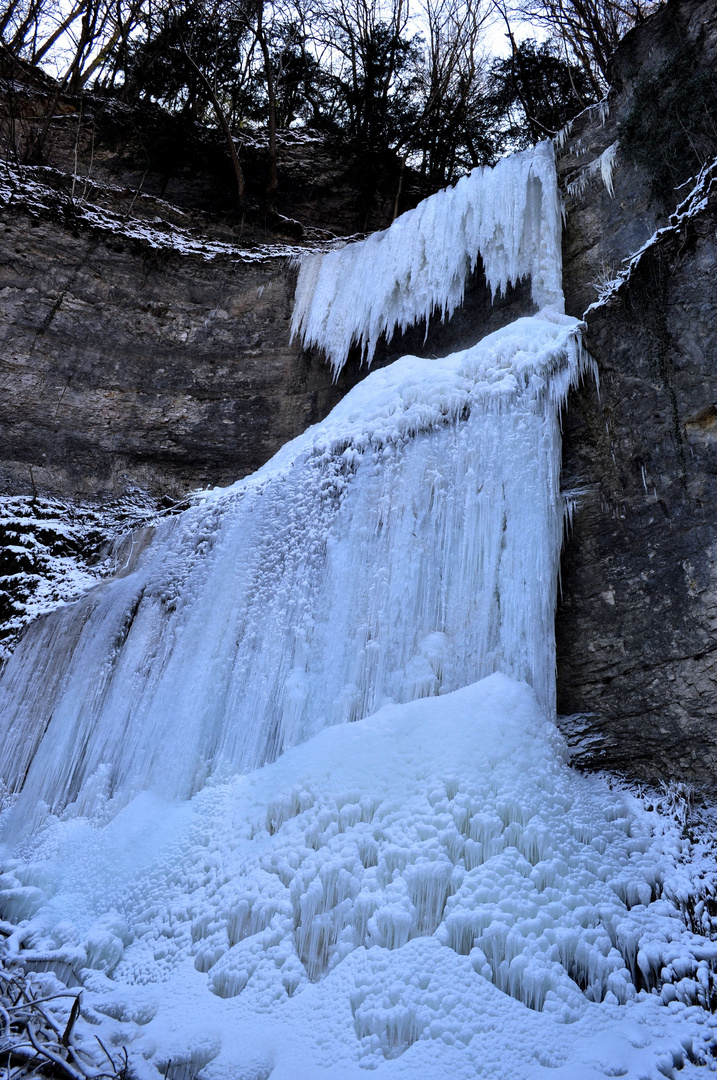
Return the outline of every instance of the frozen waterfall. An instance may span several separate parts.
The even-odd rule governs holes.
[[[191,509],[161,526],[134,566],[31,627],[0,680],[0,708],[5,724],[0,775],[11,792],[21,792],[11,819],[11,834],[51,812],[91,814],[124,806],[136,793],[151,789],[173,798],[189,798],[206,780],[256,768],[324,727],[364,717],[384,704],[446,693],[496,671],[530,682],[548,713],[554,708],[553,617],[563,510],[559,488],[561,403],[585,364],[577,321],[548,308],[541,315],[516,321],[465,351],[436,361],[406,357],[366,378],[319,424],[288,445],[255,475],[225,490],[204,492]],[[544,146],[471,176],[400,219],[383,236],[341,250],[338,268],[325,256],[309,303],[303,271],[296,305],[305,320],[324,320],[326,337],[310,331],[339,364],[333,320],[343,312],[345,339],[376,340],[375,312],[383,305],[385,329],[438,305],[449,311],[459,299],[462,277],[481,252],[494,287],[532,270],[535,296],[560,300],[556,178]],[[368,257],[377,267],[377,289],[347,315],[346,298],[318,287],[331,272],[354,291]]]
[[[0,962],[50,1011],[59,1063],[70,1057],[84,1077],[129,1075],[140,1080],[364,1080],[368,1069],[380,1080],[559,1080],[620,1076],[695,1080],[714,1065],[717,1038],[714,850],[690,836],[676,790],[636,796],[616,782],[570,769],[554,722],[554,608],[564,508],[559,486],[561,405],[587,365],[578,322],[561,313],[558,202],[550,151],[544,146],[472,176],[419,207],[382,235],[307,264],[298,281],[297,327],[339,366],[353,341],[370,353],[379,334],[455,305],[479,254],[494,289],[528,272],[541,310],[440,361],[406,357],[369,375],[319,424],[291,443],[255,475],[225,490],[199,493],[189,511],[136,538],[133,559],[112,579],[30,627],[0,680],[0,776],[9,790],[0,871]]]

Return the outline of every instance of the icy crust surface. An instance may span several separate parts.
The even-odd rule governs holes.
[[[501,160],[494,168],[478,168],[459,180],[455,187],[438,192],[398,218],[389,229],[337,251],[309,256],[301,261],[291,331],[306,345],[323,349],[337,375],[345,363],[352,345],[358,344],[369,364],[381,335],[392,336],[397,327],[403,330],[439,311],[447,318],[461,304],[467,279],[481,257],[487,280],[494,294],[525,277],[531,277],[533,299],[539,308],[551,306],[563,312],[561,237],[561,215],[552,142],[546,141],[534,148]]]
[[[703,1076],[714,1042],[717,1019],[707,1011],[717,946],[688,930],[679,904],[690,891],[689,845],[671,818],[647,812],[639,801],[566,767],[555,728],[546,721],[531,689],[497,674],[444,697],[387,707],[358,723],[325,730],[261,770],[204,789],[191,803],[172,806],[144,794],[108,823],[54,819],[0,879],[4,915],[19,924],[4,957],[35,970],[73,972],[84,983],[81,1039],[126,1047],[138,1080],[167,1075],[214,1080],[349,1080],[374,1069],[379,1077],[595,1080],[609,1075],[648,1079]]]
[[[116,809],[141,790],[152,789],[170,797],[189,798],[212,776],[226,776],[262,765],[323,727],[368,715],[387,701],[400,702],[445,693],[498,670],[532,683],[546,711],[554,707],[553,615],[561,532],[559,405],[585,365],[576,319],[549,313],[517,321],[466,351],[435,362],[408,357],[366,378],[324,421],[287,446],[257,474],[228,489],[204,495],[197,506],[161,526],[135,569],[94,589],[86,597],[32,626],[2,673],[0,704],[7,730],[0,751],[0,775],[11,792],[23,788],[7,831],[11,838],[31,829],[45,813],[73,804],[75,813],[90,813],[107,803]]]

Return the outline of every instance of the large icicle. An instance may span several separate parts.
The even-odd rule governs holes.
[[[577,321],[558,314],[521,319],[465,351],[437,361],[408,357],[372,374],[343,399],[327,419],[287,446],[254,477],[211,495],[160,530],[134,572],[101,585],[84,599],[34,626],[11,659],[0,683],[0,711],[7,725],[0,758],[0,775],[12,790],[23,789],[13,817],[26,826],[46,812],[74,803],[74,813],[89,813],[113,799],[117,808],[141,790],[155,789],[170,797],[189,797],[209,777],[254,768],[325,726],[366,716],[387,701],[401,702],[453,690],[497,670],[532,683],[545,709],[553,708],[554,665],[553,614],[561,531],[559,406],[582,364]]]
[[[561,245],[561,215],[552,142],[546,141],[532,149],[501,160],[495,168],[476,168],[453,188],[442,190],[396,220],[389,229],[337,251],[309,256],[301,264],[291,331],[307,346],[318,346],[326,352],[336,375],[342,369],[352,345],[358,344],[369,364],[382,334],[390,339],[397,327],[402,330],[429,317],[436,310],[449,317],[462,301],[466,282],[480,257],[493,295],[529,275],[532,285],[532,296],[538,308],[549,306],[563,312]]]

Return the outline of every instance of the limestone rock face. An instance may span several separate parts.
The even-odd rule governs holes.
[[[333,387],[320,361],[288,343],[294,276],[284,257],[247,264],[222,256],[209,261],[196,256],[161,252],[84,230],[73,234],[55,222],[8,212],[4,213],[0,289],[3,394],[0,398],[0,483],[6,491],[28,493],[35,487],[42,492],[111,497],[135,488],[178,497],[195,487],[229,483],[255,469],[284,443],[328,411],[346,387]]]
[[[557,619],[559,709],[565,713],[589,713],[577,730],[599,736],[597,762],[651,779],[677,777],[697,784],[717,785],[717,396],[717,216],[714,206],[645,258],[617,302],[588,316],[588,346],[600,365],[600,393],[588,386],[571,399],[565,422],[563,484],[574,491],[578,506],[563,556],[562,597]]]
[[[699,214],[669,228],[643,257],[611,302],[587,313],[587,343],[600,368],[600,388],[586,386],[572,396],[565,420],[563,486],[574,493],[576,511],[563,556],[562,597],[557,617],[558,661],[558,706],[566,732],[585,763],[622,770],[649,781],[676,779],[717,790],[717,200],[714,191]],[[648,65],[657,66],[677,39],[691,39],[705,69],[713,69],[717,48],[717,6],[712,0],[669,3],[659,16],[631,33],[616,54],[610,115],[604,124],[599,116],[587,114],[577,121],[559,165],[567,190],[565,276],[568,312],[579,315],[623,264],[666,221],[651,198],[649,177],[626,162],[617,146],[612,198],[593,163],[616,140],[619,123],[629,109],[634,86]],[[690,183],[675,195],[675,203],[689,193]]]
[[[12,494],[43,494],[112,499],[138,488],[153,495],[179,498],[194,488],[228,484],[257,469],[286,442],[325,416],[351,385],[368,373],[357,355],[352,357],[335,385],[324,359],[288,340],[297,269],[288,256],[245,262],[224,254],[207,261],[200,256],[142,248],[136,242],[85,229],[71,231],[52,220],[15,212],[11,206],[4,211],[0,228],[0,379],[0,490]],[[477,325],[492,331],[529,306],[529,290],[522,285],[493,307],[481,273],[475,274],[462,309],[448,326],[436,318],[425,338],[424,327],[416,327],[379,349],[373,366],[384,364],[407,352],[432,356],[475,343]]]

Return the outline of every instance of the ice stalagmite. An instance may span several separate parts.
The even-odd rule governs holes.
[[[122,805],[143,789],[187,799],[210,777],[253,769],[326,726],[364,717],[382,705],[448,692],[498,670],[533,684],[546,711],[554,707],[553,613],[561,528],[559,408],[583,364],[578,323],[552,309],[499,330],[468,350],[440,360],[403,359],[371,375],[345,398],[326,420],[295,440],[254,476],[225,490],[207,493],[187,512],[162,526],[135,568],[33,626],[2,675],[0,707],[5,727],[0,774],[11,791],[22,791],[9,826],[13,833],[66,806],[81,814]],[[535,296],[560,300],[555,178],[544,147],[489,172],[477,170],[452,192],[438,194],[392,227],[379,242],[397,257],[392,294],[357,297],[346,339],[361,339],[368,309],[383,304],[389,326],[435,305],[450,309],[458,300],[460,278],[480,250],[494,286],[532,270]],[[358,280],[372,240],[340,252],[345,281]],[[329,324],[340,298],[315,293],[306,311]],[[449,239],[453,228],[463,230],[462,255]],[[331,329],[322,343],[338,364]]]

